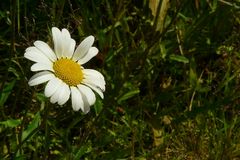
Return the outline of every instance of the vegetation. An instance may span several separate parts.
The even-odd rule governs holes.
[[[0,67],[0,159],[83,159],[87,160],[96,159],[102,160],[129,159],[143,160],[148,159],[213,159],[217,160],[240,159],[240,99],[240,66],[240,0],[178,0],[174,1],[166,0],[118,0],[114,1],[106,0],[41,0],[37,1],[23,0],[3,0],[0,5]],[[95,44],[101,52],[85,67],[97,69],[104,75],[107,84],[104,101],[97,97],[96,103],[87,115],[73,111],[70,102],[62,107],[51,103],[43,96],[44,85],[36,87],[29,87],[27,81],[33,74],[30,70],[31,63],[23,57],[26,48],[33,45],[34,41],[41,40],[52,44],[51,29],[54,25],[59,28],[67,28],[78,44],[89,35],[94,35],[96,39]]]

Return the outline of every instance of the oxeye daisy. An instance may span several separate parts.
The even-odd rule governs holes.
[[[92,47],[94,40],[94,36],[89,36],[83,40],[75,50],[75,46],[76,44],[75,40],[71,38],[69,31],[66,29],[62,29],[61,32],[58,28],[54,27],[52,29],[52,34],[54,46],[54,50],[51,49],[48,44],[44,42],[39,40],[34,42],[34,46],[28,47],[25,52],[24,57],[36,63],[31,66],[31,71],[38,72],[29,79],[28,85],[33,86],[38,85],[47,82],[44,92],[45,96],[50,98],[50,103],[58,103],[58,105],[64,105],[71,97],[72,106],[73,110],[77,112],[80,108],[84,113],[88,113],[91,105],[95,104],[96,98],[94,92],[96,92],[103,99],[103,93],[105,90],[105,81],[103,75],[97,71],[92,69],[84,69],[83,65],[87,62],[92,58],[97,55],[98,51],[97,47]]]

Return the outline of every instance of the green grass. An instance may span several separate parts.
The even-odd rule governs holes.
[[[151,0],[152,7],[149,8],[149,1],[145,0],[118,0],[114,1],[106,0],[57,0],[49,1],[5,0],[0,5],[0,93],[0,159],[81,159],[88,160],[97,159],[101,160],[130,159],[136,160],[161,159],[179,160],[186,159],[235,160],[240,159],[240,111],[240,81],[239,77],[240,53],[240,23],[239,0],[228,1],[221,0],[169,1],[159,0],[161,6],[153,8],[155,0]],[[23,57],[26,48],[33,45],[34,40],[42,40],[52,45],[51,30],[53,26],[60,28],[67,28],[78,44],[89,35],[94,35],[96,39],[94,44],[101,52],[84,67],[98,69],[104,76],[107,84],[104,101],[97,97],[96,103],[87,115],[73,111],[70,102],[61,107],[50,103],[43,93],[44,85],[29,87],[27,83],[29,78],[34,74],[29,70],[32,63]]]

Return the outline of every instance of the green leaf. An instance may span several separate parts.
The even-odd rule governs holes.
[[[167,51],[164,43],[161,43],[160,46],[161,54],[163,59],[165,59],[166,55],[167,55]]]
[[[103,109],[103,105],[101,100],[97,99],[95,104],[94,107],[96,115],[98,115],[101,111]]]
[[[8,83],[6,83],[5,82],[4,87],[1,93],[0,94],[0,106],[4,106],[4,105],[8,98],[10,94],[11,93],[16,81],[17,80],[14,80]]]
[[[37,100],[39,100],[41,102],[45,102],[47,100],[46,96],[42,93],[37,93],[36,96]]]
[[[123,101],[124,101],[131,98],[136,95],[139,94],[140,90],[139,92],[139,89],[138,89],[131,91],[125,94],[119,98],[117,102],[120,103]]]
[[[189,76],[189,81],[191,86],[195,88],[197,84],[198,79],[197,76],[196,72],[191,68],[190,67]]]
[[[189,59],[185,57],[186,56],[172,54],[172,56],[171,54],[169,58],[172,60],[184,63],[189,63]]]
[[[16,157],[15,156],[14,160],[26,160],[26,158],[27,160],[26,155],[21,155]]]
[[[149,7],[152,12],[153,17],[154,15],[154,20],[156,23],[156,31],[160,31],[161,34],[164,28],[165,20],[166,19],[170,4],[170,0],[166,0],[162,1],[158,0],[150,0],[149,3]]]
[[[8,72],[9,72],[13,73],[16,77],[17,80],[20,80],[20,76],[16,69],[12,67],[9,67]]]
[[[86,144],[80,147],[80,148],[76,154],[75,155],[74,159],[77,160],[78,160],[84,155],[91,152],[92,151],[92,147],[90,143]]]
[[[0,124],[5,125],[5,127],[10,127],[11,128],[16,127],[21,124],[21,120],[19,119],[11,119],[4,121],[0,122]]]
[[[22,141],[24,141],[35,129],[39,126],[41,121],[40,122],[41,119],[40,112],[37,112],[34,118],[28,126],[26,130],[23,131],[22,137]]]

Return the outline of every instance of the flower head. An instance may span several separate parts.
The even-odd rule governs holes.
[[[84,69],[82,65],[83,65],[87,62],[92,58],[97,55],[98,51],[97,47],[92,47],[94,41],[94,37],[90,36],[84,39],[76,49],[75,48],[76,43],[74,39],[72,39],[68,30],[63,28],[60,32],[59,28],[53,27],[52,32],[54,47],[54,51],[50,48],[48,44],[42,41],[35,41],[33,46],[27,48],[24,57],[36,63],[31,66],[31,71],[38,72],[33,76],[29,79],[28,85],[33,86],[47,82],[44,92],[45,96],[50,98],[50,103],[57,103],[61,105],[65,104],[69,99],[71,97],[73,111],[78,111],[80,108],[84,113],[88,113],[91,105],[95,104],[96,98],[94,92],[98,93],[101,98],[103,98],[103,93],[105,90],[105,81],[103,75],[97,71],[92,69]]]

